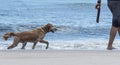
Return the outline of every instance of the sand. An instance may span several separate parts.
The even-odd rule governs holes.
[[[62,50],[1,50],[0,53],[0,65],[120,65],[120,51],[113,51],[101,50],[97,51],[97,50],[95,51],[89,50],[90,51],[86,50],[88,51],[84,50],[83,51],[81,50],[68,50],[70,51],[66,50],[68,51]]]

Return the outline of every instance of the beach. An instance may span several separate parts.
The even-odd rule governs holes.
[[[120,47],[120,42],[118,34],[113,45],[113,46],[118,49],[110,51],[106,50],[106,48],[108,44],[110,27],[111,27],[112,15],[107,6],[107,4],[106,0],[102,1],[101,8],[101,13],[99,25],[96,21],[96,17],[97,11],[95,8],[95,6],[98,0],[49,0],[0,0],[0,65],[120,65],[120,51],[119,53]],[[16,47],[12,49],[8,50],[7,48],[13,43],[14,37],[9,38],[6,42],[3,38],[3,35],[8,32],[12,32],[17,33],[25,31],[28,31],[36,29],[36,28],[44,26],[44,25],[48,23],[50,23],[54,25],[54,26],[59,29],[54,33],[47,33],[44,39],[50,43],[49,45],[49,49],[47,50],[45,49],[46,45],[38,42],[34,51],[30,48],[34,45],[30,42],[27,43],[26,48],[25,50],[21,50],[22,45],[21,43]]]
[[[45,36],[44,40],[48,41],[50,44],[50,48],[48,49],[55,50],[104,50],[106,49],[109,38],[109,33],[111,25],[112,17],[112,15],[107,6],[107,4],[106,0],[102,2],[101,10],[100,23],[96,23],[96,19],[97,11],[95,8],[96,2],[98,1],[92,0],[74,0],[76,1],[68,0],[61,1],[57,0],[15,0],[1,0],[0,3],[0,42],[0,50],[6,50],[8,46],[9,46],[13,43],[14,37],[9,38],[6,42],[2,37],[5,33],[10,32],[18,33],[21,32],[33,30],[39,27],[41,27],[49,23],[53,24],[58,30],[54,33],[49,33]],[[120,43],[119,45],[120,39],[119,41],[119,36],[117,35],[114,43],[114,47],[116,47],[119,51],[120,47]],[[43,45],[38,43],[36,48],[37,50],[41,49],[45,49],[45,45],[44,47]],[[28,42],[27,46],[26,47],[27,50],[31,50],[32,44]],[[17,50],[21,48],[21,44],[19,44],[14,50],[16,49]]]
[[[0,65],[119,65],[120,55],[119,51],[114,50],[112,51],[102,50],[102,51],[86,50],[68,50],[70,51],[66,50],[1,50],[0,53]]]

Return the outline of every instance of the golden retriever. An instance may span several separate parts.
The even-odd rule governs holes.
[[[44,26],[39,28],[38,28],[34,30],[28,31],[17,33],[10,32],[6,33],[3,37],[6,41],[9,37],[14,36],[14,41],[12,45],[7,48],[10,49],[16,47],[20,41],[22,44],[23,44],[21,49],[25,49],[25,47],[28,41],[29,42],[33,42],[34,43],[32,49],[34,49],[37,43],[38,42],[45,43],[47,45],[46,48],[47,50],[49,46],[49,42],[44,40],[43,40],[45,36],[48,32],[53,32],[54,33],[57,29],[51,24],[49,23]]]

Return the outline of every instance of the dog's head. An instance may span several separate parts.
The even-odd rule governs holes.
[[[4,34],[3,38],[6,40],[9,40],[7,39],[13,35],[15,34],[11,32],[7,32],[9,33]]]
[[[52,32],[53,33],[58,29],[56,27],[49,23],[44,26],[47,32]]]

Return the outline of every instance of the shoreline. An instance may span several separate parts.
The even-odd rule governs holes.
[[[119,64],[120,56],[120,52],[117,50],[107,51],[109,50],[99,50],[101,51],[97,50],[0,50],[0,64],[3,65],[119,65],[120,63]]]

